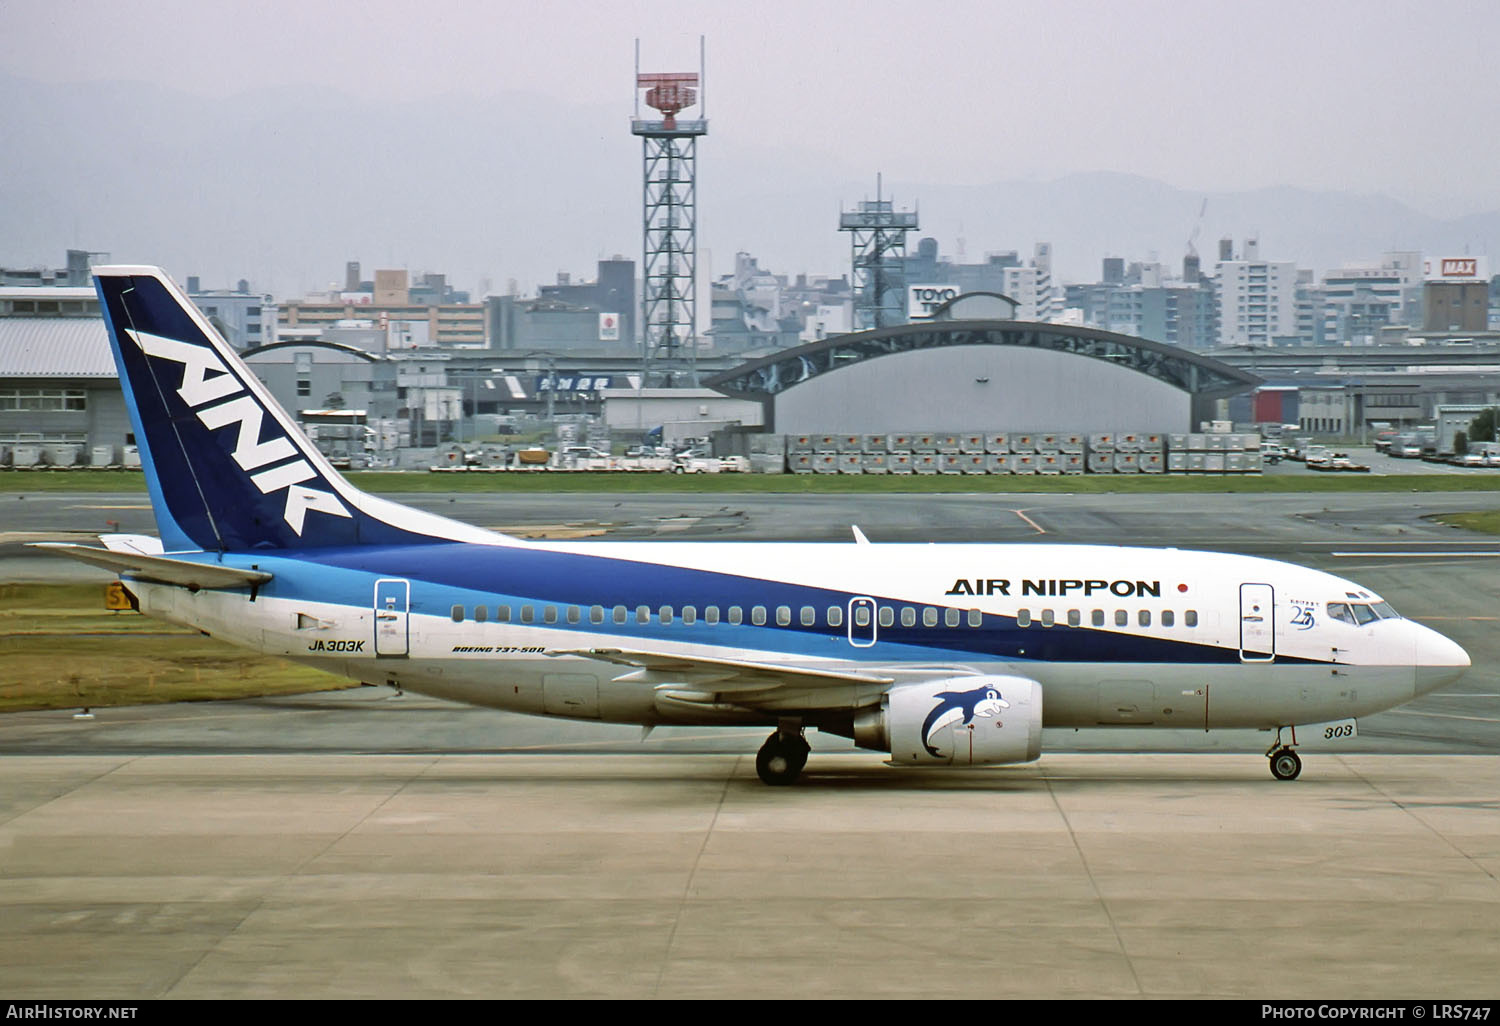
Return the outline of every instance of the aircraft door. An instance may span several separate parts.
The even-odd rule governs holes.
[[[878,630],[877,619],[877,605],[874,599],[867,597],[855,597],[850,600],[848,607],[848,636],[850,644],[856,647],[869,647],[875,645]]]
[[[1275,657],[1274,591],[1271,585],[1246,583],[1240,586],[1240,657],[1242,662],[1272,662]]]
[[[409,581],[402,579],[381,579],[376,582],[374,595],[375,653],[377,657],[405,657],[409,655]]]

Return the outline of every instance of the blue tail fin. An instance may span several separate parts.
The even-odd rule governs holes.
[[[235,551],[451,541],[505,544],[510,538],[371,497],[354,488],[335,471],[181,290],[158,268],[109,265],[92,269],[165,549]]]

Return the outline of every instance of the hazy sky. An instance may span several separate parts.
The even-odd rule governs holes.
[[[743,0],[664,4],[657,0],[421,0],[0,0],[0,74],[51,84],[143,82],[207,102],[181,102],[146,89],[100,90],[41,116],[3,119],[33,139],[0,139],[0,262],[54,264],[69,244],[232,282],[243,274],[273,292],[320,286],[337,277],[345,260],[448,271],[462,287],[534,286],[563,268],[590,275],[594,258],[640,251],[640,144],[628,135],[637,37],[644,71],[697,70],[700,35],[706,38],[708,139],[700,156],[703,268],[722,275],[742,248],[778,272],[838,273],[848,267],[847,239],[834,230],[836,209],[870,194],[878,171],[951,255],[968,241],[969,256],[1056,240],[1060,268],[1085,281],[1105,254],[1176,260],[1197,216],[1204,234],[1249,235],[1265,228],[1254,208],[1216,201],[1205,222],[1196,197],[1279,185],[1391,197],[1441,219],[1500,209],[1500,0],[1045,1]],[[1184,190],[1185,200],[1150,223],[1077,209],[1015,209],[1024,183],[1095,170],[1141,175]],[[1329,222],[1320,259],[1373,258],[1384,248],[1423,248],[1424,240],[1397,228],[1361,241]],[[1267,241],[1274,258],[1312,260],[1281,232]],[[1325,227],[1315,193],[1308,226]]]
[[[1190,189],[1236,189],[1278,184],[1386,193],[1443,216],[1495,208],[1500,172],[1499,4],[1491,0],[1304,0],[1249,3],[1122,0],[927,2],[770,0],[668,4],[632,0],[353,2],[317,0],[0,0],[0,70],[45,81],[141,80],[222,98],[265,85],[321,85],[373,98],[534,92],[585,105],[632,106],[633,39],[640,37],[644,70],[696,69],[700,33],[708,38],[707,104],[715,135],[847,159],[896,179],[970,183],[1093,170],[1134,172]]]

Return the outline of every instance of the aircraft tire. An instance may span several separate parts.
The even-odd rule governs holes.
[[[1270,767],[1273,777],[1279,780],[1294,780],[1299,776],[1302,766],[1300,758],[1292,749],[1284,748],[1272,753],[1270,757]]]
[[[772,786],[786,786],[795,783],[805,765],[810,748],[802,738],[785,739],[773,732],[757,753],[756,768],[761,781]]]

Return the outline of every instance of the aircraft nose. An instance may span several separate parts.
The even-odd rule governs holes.
[[[1429,628],[1414,624],[1416,629],[1415,648],[1415,693],[1421,694],[1431,691],[1438,687],[1455,682],[1468,670],[1471,664],[1468,654],[1462,647],[1443,635]]]

